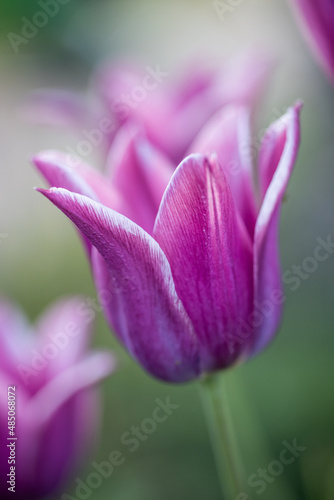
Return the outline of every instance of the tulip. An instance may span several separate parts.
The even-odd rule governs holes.
[[[156,68],[147,67],[145,72],[126,64],[106,68],[98,73],[96,78],[98,87],[106,108],[114,111],[116,122],[121,125],[130,120],[144,125],[147,136],[151,143],[177,164],[183,159],[189,146],[196,135],[211,116],[222,107],[232,103],[242,105],[254,105],[258,97],[262,94],[270,72],[272,68],[272,61],[262,55],[253,53],[246,53],[225,62],[219,71],[206,68],[203,64],[197,63],[187,68],[181,81],[173,85],[167,72],[163,72],[163,77],[159,78],[161,69],[159,64]],[[147,77],[151,77],[151,84],[156,83],[152,91],[146,90],[145,84]],[[143,102],[137,97],[136,89],[141,89],[144,96]]]
[[[334,82],[334,4],[332,0],[291,0],[291,4],[301,27],[303,33],[310,47],[316,58],[333,84]]]
[[[108,153],[111,143],[122,125],[127,122],[136,123],[141,125],[151,143],[177,165],[183,159],[188,148],[196,135],[209,118],[223,106],[233,103],[243,105],[254,105],[258,97],[262,95],[273,65],[269,58],[257,53],[247,53],[226,61],[220,70],[207,69],[203,64],[197,63],[186,70],[180,81],[175,81],[162,65],[142,66],[123,63],[108,65],[95,74],[93,92],[97,98],[95,103],[90,105],[89,100],[70,92],[42,91],[34,92],[24,107],[25,114],[36,122],[69,125],[75,125],[81,129],[81,139],[75,148],[67,148],[80,157],[85,157],[92,148],[103,149],[104,154]]]
[[[57,494],[74,475],[96,438],[99,415],[99,395],[95,385],[115,369],[115,361],[110,353],[88,351],[88,343],[91,332],[84,300],[78,297],[59,301],[46,311],[33,329],[21,311],[5,300],[0,300],[0,327],[1,363],[0,368],[1,390],[0,409],[1,463],[2,481],[0,486],[1,498],[16,498],[22,500],[41,498]],[[6,482],[11,472],[15,491],[7,489],[13,486]],[[7,387],[9,396],[9,407],[7,403]],[[11,455],[8,443],[12,443]]]
[[[297,155],[299,144],[299,113],[301,105],[297,104],[270,126],[263,138],[258,156],[257,179],[253,181],[249,113],[247,109],[236,107],[225,108],[204,127],[192,146],[193,152],[179,164],[162,193],[170,166],[162,161],[160,152],[137,147],[135,162],[133,144],[126,152],[123,171],[117,170],[118,182],[116,192],[124,200],[120,202],[111,194],[116,186],[109,187],[97,173],[85,166],[74,171],[68,168],[54,152],[38,154],[34,161],[52,187],[48,190],[39,190],[74,222],[87,242],[96,287],[100,292],[108,291],[111,297],[104,311],[108,322],[130,354],[153,376],[171,382],[183,382],[213,371],[226,368],[261,351],[273,337],[280,324],[283,300],[278,243],[278,227],[281,204]],[[135,206],[139,213],[141,199],[146,207],[137,216],[147,215],[146,222],[154,216],[154,223],[146,229],[129,217]],[[161,198],[155,215],[155,208],[161,193]],[[151,166],[163,165],[162,171]]]

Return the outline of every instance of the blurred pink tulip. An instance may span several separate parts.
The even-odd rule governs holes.
[[[290,0],[305,37],[317,59],[324,70],[334,85],[334,4],[333,0]]]
[[[248,52],[224,62],[219,70],[210,68],[202,63],[196,63],[186,70],[181,81],[175,81],[163,65],[143,66],[123,63],[108,65],[95,74],[93,91],[98,98],[91,104],[81,96],[66,91],[39,91],[31,95],[25,107],[25,113],[37,122],[58,125],[77,125],[81,130],[82,140],[72,152],[83,158],[88,150],[101,145],[106,153],[120,127],[127,121],[141,126],[150,142],[177,165],[184,157],[189,146],[206,121],[217,111],[227,104],[235,104],[253,106],[262,94],[273,66],[273,61],[261,54]]]
[[[84,300],[77,297],[59,301],[48,309],[33,328],[18,309],[5,300],[0,300],[0,369],[1,391],[0,406],[1,470],[2,476],[0,488],[1,498],[16,498],[22,500],[31,500],[56,494],[75,474],[97,437],[100,404],[98,392],[95,385],[115,370],[115,360],[110,353],[90,351],[89,346],[91,327]],[[15,427],[11,428],[13,418],[8,423],[8,415],[7,394],[7,387],[16,399],[14,409]],[[11,465],[15,467],[15,493],[9,490],[9,474]],[[10,450],[7,443],[14,443],[14,462],[9,463]]]

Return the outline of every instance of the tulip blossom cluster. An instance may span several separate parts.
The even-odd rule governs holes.
[[[96,287],[99,292],[109,291],[111,298],[105,308],[105,315],[111,327],[131,355],[152,375],[169,382],[183,382],[199,377],[203,374],[228,367],[262,350],[277,332],[282,310],[278,233],[281,204],[296,158],[299,146],[299,113],[301,106],[297,104],[287,110],[286,114],[270,126],[263,138],[254,167],[251,152],[250,108],[241,106],[225,106],[213,116],[193,139],[182,162],[178,165],[151,141],[143,129],[132,124],[126,124],[120,129],[111,146],[106,174],[101,174],[82,162],[74,170],[67,165],[67,155],[52,151],[44,152],[34,157],[34,162],[52,189],[40,191],[79,228],[91,264]]]
[[[88,345],[92,329],[81,312],[82,299],[77,297],[59,301],[46,311],[33,329],[21,311],[7,301],[0,300],[0,335],[1,355],[0,376],[2,390],[0,404],[0,425],[1,447],[0,455],[2,478],[0,488],[1,498],[16,498],[20,500],[33,500],[55,494],[73,476],[95,440],[99,415],[99,395],[95,385],[115,370],[115,361],[110,353],[89,351]]]

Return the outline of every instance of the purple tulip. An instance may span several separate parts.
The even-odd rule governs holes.
[[[176,164],[183,159],[188,148],[196,135],[209,118],[223,106],[230,104],[253,105],[262,94],[274,63],[262,54],[248,52],[225,62],[220,70],[209,69],[203,64],[197,63],[185,71],[181,81],[175,82],[162,65],[143,66],[121,63],[106,66],[95,74],[93,91],[97,98],[93,105],[89,105],[89,100],[77,95],[62,91],[41,91],[33,93],[25,107],[25,112],[35,121],[43,123],[62,124],[76,124],[81,130],[81,139],[74,151],[78,157],[84,157],[88,148],[104,146],[104,150],[108,152],[111,144],[120,127],[127,122],[139,124],[143,127],[150,142]],[[86,144],[86,148],[79,147],[82,142]]]
[[[0,368],[1,390],[0,407],[1,469],[2,477],[0,487],[1,498],[16,498],[22,500],[34,499],[56,494],[76,472],[87,452],[95,440],[99,415],[99,395],[95,385],[115,369],[115,361],[110,353],[89,351],[88,343],[91,331],[84,299],[77,297],[60,301],[54,305],[44,314],[33,329],[19,310],[4,300],[0,300]],[[15,467],[15,492],[7,490],[12,485],[7,483],[10,467]],[[9,386],[9,393],[10,409],[7,403],[7,390]],[[15,427],[11,428],[13,420],[13,412],[15,417]],[[12,443],[12,451],[6,444]],[[15,408],[11,404],[15,398]],[[14,458],[15,462],[7,462]]]
[[[333,0],[291,0],[292,6],[300,23],[304,35],[317,59],[329,77],[332,83],[334,83],[334,4]]]
[[[118,203],[106,181],[102,182],[97,173],[87,167],[70,170],[56,153],[43,153],[35,158],[35,163],[53,189],[40,191],[68,216],[80,230],[87,243],[97,290],[110,293],[105,315],[110,325],[131,355],[152,375],[170,382],[183,382],[197,377],[203,373],[225,368],[262,350],[273,337],[280,323],[283,299],[278,246],[278,226],[282,199],[296,159],[299,145],[299,113],[301,105],[297,104],[288,110],[284,116],[269,127],[262,141],[259,153],[256,183],[253,183],[249,113],[245,108],[226,107],[208,123],[191,147],[193,153],[177,167],[165,189],[170,167],[156,150],[125,141],[122,158],[117,161],[125,168],[116,170],[117,192],[125,201]],[[145,229],[137,223],[140,218],[147,223]],[[136,215],[136,222],[129,218],[129,213]],[[259,195],[254,185],[259,185]]]

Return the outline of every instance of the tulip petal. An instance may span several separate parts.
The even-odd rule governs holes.
[[[259,155],[259,183],[261,199],[263,199],[277,169],[287,142],[287,135],[288,131],[291,126],[291,121],[295,120],[295,126],[297,126],[298,119],[298,113],[302,106],[302,104],[298,102],[294,108],[287,110],[287,112],[269,126],[262,138]]]
[[[38,484],[40,494],[60,486],[70,472],[76,469],[83,457],[85,457],[92,442],[92,426],[96,425],[97,418],[96,403],[96,394],[91,388],[115,370],[115,358],[108,352],[97,352],[82,359],[57,374],[47,383],[31,398],[19,407],[20,413],[24,415],[24,420],[21,424],[21,436],[28,437],[25,444],[29,445],[29,449],[21,450],[29,461],[25,468],[25,473],[29,472],[26,484],[30,479],[34,485]],[[52,456],[52,467],[46,466],[48,456]],[[88,435],[89,438],[83,447],[82,437]]]
[[[299,114],[302,106],[298,104],[288,110],[285,116],[270,128],[276,133],[268,132],[270,140],[264,139],[263,150],[267,153],[260,156],[260,172],[262,172],[262,186],[266,186],[268,179],[272,176],[271,182],[265,192],[264,198],[256,224],[254,238],[254,295],[256,303],[262,317],[262,323],[257,329],[252,350],[253,354],[257,353],[269,342],[279,326],[281,320],[283,297],[279,251],[279,223],[280,211],[283,197],[297,157],[300,139],[300,129]],[[276,171],[272,172],[273,168],[268,164],[272,160],[276,166]]]
[[[69,367],[54,377],[36,393],[34,397],[29,400],[25,406],[26,418],[27,423],[31,422],[33,426],[36,425],[36,418],[40,426],[44,425],[62,405],[81,390],[96,384],[115,370],[116,366],[115,359],[111,353],[103,352],[95,352],[79,362]],[[39,407],[39,412],[35,411]]]
[[[67,215],[90,240],[105,260],[109,272],[105,279],[107,283],[104,290],[109,296],[108,305],[109,317],[115,330],[129,351],[150,373],[162,379],[174,382],[186,381],[197,376],[199,368],[198,363],[197,343],[190,321],[176,292],[168,261],[157,243],[141,228],[125,217],[83,196],[71,193],[63,189],[52,189],[48,191],[39,190]]]
[[[68,155],[58,151],[48,150],[40,153],[32,158],[32,161],[48,183],[50,187],[61,187],[83,195],[87,196],[108,206],[123,212],[124,205],[119,194],[109,185],[102,174],[80,160],[76,160],[74,169],[73,164],[73,159]],[[90,257],[91,248],[91,244],[85,236],[81,234],[82,239],[88,255]]]
[[[248,51],[224,61],[222,70],[218,72],[211,72],[211,81],[208,73],[203,75],[203,68],[196,74],[191,74],[192,80],[206,77],[201,86],[184,101],[182,106],[175,109],[171,128],[166,131],[162,128],[165,143],[169,138],[169,143],[165,150],[176,150],[172,160],[179,162],[185,157],[187,151],[191,153],[203,152],[189,148],[194,138],[217,110],[230,104],[254,106],[257,99],[262,93],[273,66],[273,62],[264,54]],[[247,85],[243,84],[247,80]]]
[[[117,135],[111,148],[108,160],[109,169],[112,180],[112,185],[120,192],[127,203],[127,210],[124,214],[140,226],[147,232],[152,233],[154,222],[164,190],[165,190],[174,170],[173,165],[161,153],[148,143],[137,128],[125,125]]]
[[[52,378],[58,373],[71,366],[82,358],[83,354],[88,350],[92,328],[92,322],[93,318],[87,316],[87,305],[85,297],[70,297],[72,298],[62,299],[57,302],[40,317],[36,325],[40,353],[44,346],[50,344],[56,353],[56,355],[51,354],[47,368],[48,378]]]
[[[120,197],[116,190],[109,186],[106,180],[105,176],[82,161],[78,159],[71,158],[71,155],[52,150],[49,150],[41,152],[33,157],[32,161],[48,183],[50,187],[61,187],[89,197],[104,204],[109,207],[117,210],[121,210],[121,202]]]
[[[191,155],[182,162],[175,172],[163,198],[155,224],[154,235],[170,263],[177,292],[193,324],[200,342],[201,367],[204,371],[222,368],[234,362],[240,354],[240,346],[230,341],[240,320],[250,311],[252,300],[251,244],[248,234],[241,229],[242,221],[237,217],[237,213],[226,177],[215,156]]]
[[[334,85],[334,5],[332,0],[291,0],[291,4],[296,13],[297,19],[300,23],[303,33],[313,52],[328,75]]]
[[[20,363],[26,362],[27,354],[34,344],[34,337],[32,333],[30,325],[21,310],[11,304],[6,300],[1,298],[0,303],[0,363],[1,371],[6,372],[13,377],[13,382],[19,380],[18,376],[17,367]]]
[[[194,141],[189,150],[189,153],[194,153],[209,154],[213,152],[217,154],[219,162],[224,171],[231,189],[234,201],[239,212],[251,236],[253,235],[256,217],[256,209],[253,183],[252,162],[249,152],[250,142],[250,111],[244,107],[228,106],[219,111],[206,125]]]

